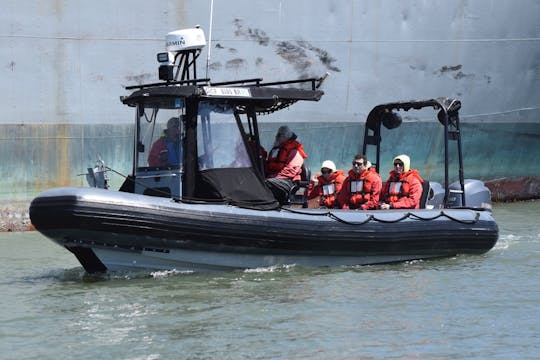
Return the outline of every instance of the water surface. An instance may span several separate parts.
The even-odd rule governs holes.
[[[72,254],[35,232],[0,234],[0,358],[11,359],[298,359],[377,359],[381,358],[462,359],[535,359],[540,357],[540,274],[540,231],[537,225],[540,201],[497,205],[494,211],[500,227],[500,239],[495,248],[482,256],[460,256],[446,259],[379,266],[316,268],[285,266],[245,271],[205,274],[166,272],[142,273],[117,273],[105,276],[86,275]]]

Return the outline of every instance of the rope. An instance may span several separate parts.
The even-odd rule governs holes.
[[[459,208],[459,209],[476,211],[475,216],[473,220],[463,220],[453,217],[442,211],[431,217],[422,217],[417,214],[408,212],[396,219],[390,220],[382,218],[377,218],[374,214],[369,214],[366,216],[366,220],[357,222],[349,221],[341,218],[331,211],[316,213],[297,210],[290,208],[281,208],[281,210],[293,213],[312,216],[326,216],[338,222],[349,225],[363,225],[372,221],[383,223],[395,223],[400,222],[408,218],[421,221],[432,221],[441,217],[445,217],[450,220],[456,222],[469,225],[474,224],[480,219],[480,211],[485,209],[476,209],[467,207]],[[198,204],[206,204],[210,203],[217,204],[226,204],[228,200],[212,200],[206,199],[186,198],[184,199],[171,197],[172,200],[179,203]],[[129,178],[129,177],[107,166],[105,168],[124,178],[129,180],[147,189],[151,189],[156,192],[169,196],[170,194],[147,186]],[[246,207],[246,204],[242,204]]]
[[[442,211],[431,217],[423,217],[417,214],[408,212],[403,214],[402,216],[396,219],[391,219],[379,218],[372,214],[367,215],[365,221],[356,222],[348,221],[338,216],[334,213],[330,211],[319,213],[314,213],[301,211],[288,208],[282,208],[282,210],[293,213],[314,216],[326,216],[338,222],[350,225],[362,225],[372,221],[383,223],[397,223],[409,218],[414,220],[425,221],[430,221],[435,220],[441,217],[444,217],[452,221],[468,225],[475,224],[480,219],[480,212],[476,211],[475,216],[473,220],[464,220],[456,218]],[[478,209],[468,209],[474,211]]]
[[[346,221],[336,216],[333,213],[329,212],[328,215],[330,218],[341,223],[343,223],[349,225],[361,225],[365,224],[374,219],[374,216],[370,214],[371,215],[368,215],[365,221],[361,222],[352,222]]]

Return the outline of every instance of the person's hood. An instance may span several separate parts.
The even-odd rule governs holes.
[[[336,171],[336,166],[334,162],[330,160],[324,160],[321,166],[321,170],[323,168],[327,168],[334,172]]]
[[[393,167],[393,163],[397,160],[399,160],[404,163],[403,170],[404,172],[408,172],[410,169],[410,160],[409,156],[405,155],[406,154],[402,154],[397,156],[392,160],[392,165]]]

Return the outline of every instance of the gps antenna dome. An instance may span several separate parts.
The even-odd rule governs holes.
[[[194,28],[178,30],[170,32],[166,35],[166,52],[157,54],[157,60],[160,64],[159,69],[159,79],[167,81],[196,79],[196,60],[206,44],[206,39],[203,31],[198,25]],[[173,73],[176,66],[176,74]],[[181,73],[181,79],[178,78]]]

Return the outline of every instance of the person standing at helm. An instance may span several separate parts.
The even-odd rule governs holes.
[[[382,202],[380,208],[383,209],[418,209],[420,205],[420,201],[422,193],[422,186],[423,180],[415,169],[410,169],[410,160],[409,156],[404,154],[396,156],[393,160],[394,169],[390,171],[390,175],[383,189],[381,198]]]
[[[382,182],[379,175],[372,166],[365,155],[358,154],[354,158],[352,164],[352,169],[349,170],[348,175],[344,182],[341,192],[339,193],[338,200],[342,209],[360,209],[362,210],[377,209],[379,205],[379,198],[382,186]]]
[[[321,166],[321,175],[317,177],[317,184],[308,192],[308,199],[313,199],[319,196],[319,206],[329,208],[337,207],[338,203],[337,200],[337,196],[341,189],[345,179],[345,175],[342,170],[336,170],[336,165],[330,160],[325,160]]]
[[[269,153],[265,166],[266,182],[269,187],[278,201],[282,204],[286,203],[288,194],[293,185],[293,181],[301,180],[302,165],[307,155],[304,151],[302,144],[297,141],[296,136],[288,126],[281,126],[278,130],[275,136],[275,140],[272,148]]]
[[[174,166],[182,163],[180,137],[180,122],[178,117],[171,117],[167,123],[167,128],[162,136],[158,140],[154,142],[151,148],[148,159],[149,166]]]

